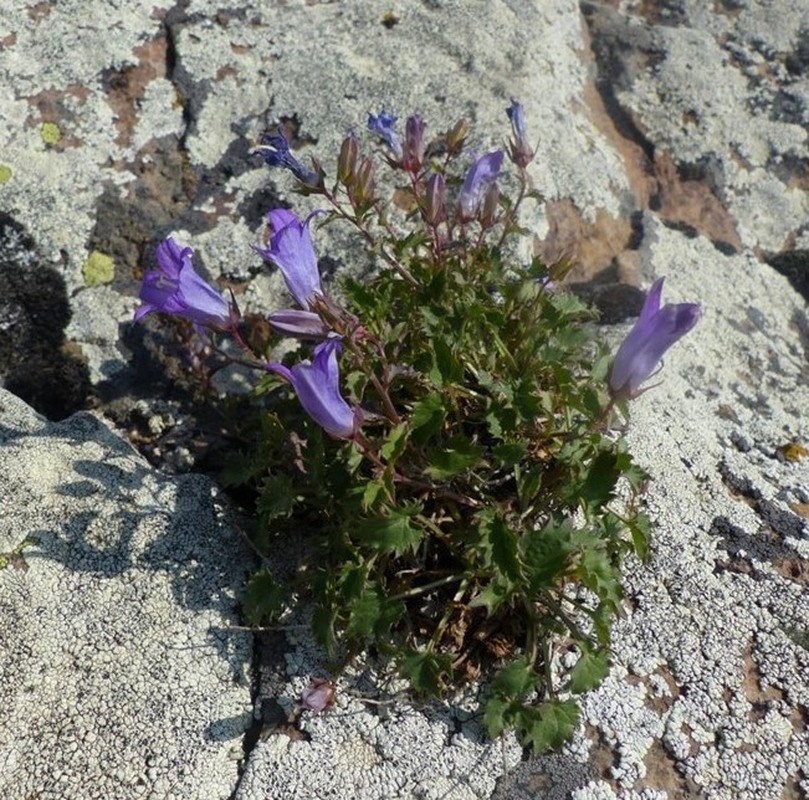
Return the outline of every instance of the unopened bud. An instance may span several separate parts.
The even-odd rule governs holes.
[[[413,115],[407,119],[406,127],[404,151],[402,161],[402,166],[407,170],[413,173],[417,173],[420,169],[423,163],[424,153],[424,133],[426,125],[419,115]]]
[[[454,156],[460,154],[467,135],[469,131],[469,124],[467,120],[461,118],[446,135],[446,141],[449,154]]]
[[[482,205],[480,219],[480,223],[483,229],[487,229],[495,225],[499,202],[499,189],[496,183],[492,182],[488,187],[485,193]]]
[[[358,140],[351,132],[343,141],[338,160],[337,172],[338,178],[343,185],[348,186],[352,184],[356,179],[356,169],[359,153],[359,147]]]
[[[350,198],[355,205],[364,205],[372,202],[375,196],[375,182],[374,178],[375,166],[372,158],[368,156],[363,159],[358,169],[355,183],[350,194]]]
[[[427,223],[433,227],[439,224],[445,217],[445,199],[446,185],[444,176],[440,173],[433,173],[426,184],[426,192],[424,200],[424,216]]]

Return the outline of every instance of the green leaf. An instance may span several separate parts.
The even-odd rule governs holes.
[[[499,671],[493,680],[490,689],[491,694],[512,699],[519,699],[534,690],[540,681],[539,677],[529,664],[527,657],[521,656]]]
[[[576,572],[580,577],[585,586],[593,591],[599,598],[603,602],[613,609],[618,609],[622,596],[622,590],[617,569],[611,562],[609,557],[603,550],[590,547],[583,550]]]
[[[266,570],[260,570],[251,577],[246,586],[244,598],[244,609],[247,622],[251,625],[259,625],[263,622],[275,620],[284,610],[289,597],[287,589],[276,581]]]
[[[480,514],[480,529],[485,535],[487,539],[487,546],[490,551],[492,565],[509,581],[513,583],[519,582],[521,578],[521,570],[518,555],[518,540],[516,535],[506,523],[500,515],[488,509]]]
[[[445,418],[444,400],[441,394],[435,393],[429,395],[415,405],[413,409],[410,422],[414,440],[421,445],[440,431]]]
[[[276,518],[289,516],[296,503],[295,491],[292,481],[288,475],[282,473],[268,477],[261,485],[259,498],[257,504],[257,510],[266,523]]]
[[[483,721],[490,738],[494,739],[502,733],[509,724],[507,720],[509,711],[512,707],[512,702],[498,695],[491,695],[485,700]]]
[[[326,650],[329,654],[333,654],[336,642],[335,627],[337,616],[337,610],[330,602],[323,602],[315,605],[313,610],[312,625],[312,630],[315,637]]]
[[[489,616],[504,602],[510,599],[514,592],[514,585],[510,582],[498,577],[483,588],[479,592],[468,604],[470,608],[485,607]]]
[[[619,476],[616,455],[610,452],[601,452],[593,461],[590,466],[585,479],[580,489],[580,496],[589,506],[599,508],[609,502],[614,497],[614,489]]]
[[[569,520],[556,521],[552,520],[541,529],[536,529],[526,532],[521,541],[521,555],[526,579],[533,590],[552,588],[559,585],[559,579],[567,572],[569,556],[573,550],[572,537],[573,529]]]
[[[594,652],[589,647],[583,646],[582,654],[570,673],[569,680],[569,689],[575,693],[582,693],[595,688],[600,685],[609,672],[609,659],[606,651]]]
[[[444,451],[432,452],[427,458],[429,466],[425,470],[425,474],[435,480],[445,480],[462,473],[478,464],[483,454],[483,448],[473,443],[464,437],[460,436],[449,440]]]
[[[438,697],[445,686],[445,679],[450,679],[452,675],[452,656],[448,654],[439,654],[429,650],[422,652],[413,652],[403,658],[400,664],[400,673],[409,680],[415,692]]]
[[[518,715],[517,726],[524,731],[523,741],[529,743],[533,746],[534,753],[539,754],[561,746],[570,739],[579,723],[579,710],[574,701],[554,701],[545,703],[538,708],[524,708]]]
[[[391,627],[398,621],[404,610],[404,606],[401,602],[389,600],[381,586],[373,582],[369,582],[365,587],[361,596],[352,604],[346,629],[346,634],[350,637],[363,639],[373,634],[385,637],[389,636]]]
[[[380,449],[380,455],[388,462],[395,462],[404,450],[406,448],[408,436],[408,430],[406,424],[400,424],[391,429],[386,437],[385,441]]]
[[[457,383],[463,380],[463,368],[452,352],[451,348],[443,338],[436,336],[433,341],[434,359],[434,368],[429,375],[436,386],[441,387],[449,383]]]
[[[627,523],[632,539],[635,552],[642,561],[647,561],[649,554],[649,543],[651,532],[651,520],[646,514],[640,514],[628,520]]]
[[[524,441],[519,442],[505,443],[498,445],[493,448],[493,453],[500,463],[501,468],[509,469],[518,463],[526,454],[528,447],[528,443]]]
[[[397,511],[391,511],[385,516],[376,516],[359,521],[352,538],[360,544],[377,550],[383,553],[393,553],[400,555],[407,551],[415,551],[422,539],[424,534],[422,529],[412,524],[411,517],[418,512],[418,507],[411,506],[403,512]]]
[[[515,476],[517,480],[517,492],[521,511],[525,511],[533,502],[542,484],[542,469],[538,466],[523,472],[515,467]]]

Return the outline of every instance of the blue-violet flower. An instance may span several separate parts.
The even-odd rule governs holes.
[[[236,313],[220,293],[208,284],[197,274],[192,263],[193,249],[180,247],[171,236],[159,244],[156,251],[158,269],[149,271],[144,275],[139,297],[144,303],[135,311],[134,322],[153,312],[164,312],[186,318],[198,325],[222,331],[231,329],[236,323]]]
[[[301,307],[308,310],[317,295],[323,294],[317,262],[309,229],[309,224],[313,216],[319,212],[313,212],[302,223],[293,212],[285,209],[274,209],[267,214],[271,232],[268,249],[255,248],[262,257],[274,264],[280,269],[289,292]]]
[[[320,186],[322,182],[321,175],[305,166],[292,155],[287,138],[280,128],[274,133],[269,133],[264,135],[259,146],[255,149],[270,167],[279,167],[287,169],[304,184],[314,187]]]
[[[653,285],[647,297],[637,322],[621,344],[612,365],[609,381],[610,388],[614,398],[619,400],[632,399],[640,394],[640,385],[653,374],[666,351],[683,336],[694,327],[701,314],[701,306],[695,303],[667,304],[660,308],[664,278],[660,278]]]
[[[267,368],[287,379],[295,391],[302,406],[312,419],[331,435],[339,438],[348,439],[354,436],[361,421],[361,410],[351,408],[339,393],[339,372],[337,353],[340,348],[339,338],[329,338],[315,348],[312,362],[301,362],[290,368],[278,363],[269,364]]]
[[[473,219],[478,211],[484,191],[496,180],[499,175],[504,155],[500,149],[484,155],[475,162],[467,173],[459,195],[459,202],[462,220],[468,220]]]
[[[370,132],[375,134],[381,138],[387,145],[393,156],[396,160],[400,160],[403,155],[403,149],[400,141],[394,130],[394,126],[397,120],[396,116],[387,113],[382,109],[378,115],[368,114],[368,128]]]

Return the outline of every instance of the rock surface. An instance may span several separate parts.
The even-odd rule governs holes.
[[[239,622],[236,592],[252,563],[233,524],[226,519],[207,477],[166,478],[153,470],[130,446],[95,417],[83,412],[59,423],[48,423],[14,396],[0,389],[0,467],[4,489],[0,504],[0,550],[5,568],[0,571],[0,749],[3,765],[0,793],[4,798],[199,798],[229,798],[237,781],[243,734],[252,717],[251,637],[230,627]]]
[[[193,453],[166,454],[172,429],[195,427],[176,388],[160,324],[132,331],[139,271],[150,266],[155,243],[169,232],[198,249],[199,264],[236,291],[247,310],[273,307],[282,285],[249,249],[260,239],[263,214],[279,202],[306,209],[284,177],[250,160],[249,151],[267,124],[284,116],[296,132],[296,155],[322,159],[329,170],[347,128],[361,130],[369,110],[417,111],[438,131],[465,115],[472,123],[480,150],[503,143],[508,133],[504,109],[514,96],[522,102],[537,151],[533,181],[547,202],[529,224],[535,239],[529,245],[549,258],[571,253],[579,280],[597,279],[591,296],[626,298],[613,292],[615,278],[645,287],[658,275],[667,275],[666,299],[702,301],[706,313],[698,328],[670,354],[659,387],[634,402],[630,435],[633,451],[654,477],[649,510],[658,521],[651,563],[628,565],[628,615],[615,630],[615,664],[607,682],[584,700],[585,723],[565,752],[523,763],[512,739],[491,745],[463,704],[425,709],[399,702],[386,710],[359,701],[373,674],[348,675],[340,686],[337,712],[303,716],[294,736],[258,737],[255,725],[275,706],[278,715],[293,713],[296,697],[312,674],[319,674],[320,658],[304,635],[273,638],[256,650],[234,624],[247,555],[205,478],[156,473],[100,422],[87,414],[49,425],[7,393],[0,395],[0,466],[8,487],[0,503],[0,789],[10,800],[39,797],[791,800],[809,794],[809,470],[794,445],[808,446],[806,342],[809,337],[806,302],[765,261],[803,290],[809,274],[809,13],[801,0],[289,0],[236,7],[212,0],[154,0],[146,9],[102,0],[43,1],[6,9],[0,22],[0,75],[10,94],[0,110],[0,206],[33,237],[42,279],[64,283],[72,317],[66,328],[70,353],[81,352],[100,409],[131,429],[141,414],[163,448],[161,461],[181,470],[193,465]],[[353,242],[336,230],[317,233],[331,271],[366,267]],[[0,338],[19,332],[13,305],[0,298]],[[0,339],[18,366],[25,339]]]

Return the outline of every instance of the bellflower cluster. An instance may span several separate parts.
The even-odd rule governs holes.
[[[310,603],[313,632],[337,664],[375,644],[421,695],[439,695],[470,680],[486,679],[483,721],[492,737],[511,727],[536,751],[561,745],[580,720],[574,696],[593,688],[609,673],[609,626],[622,609],[621,560],[629,552],[645,557],[651,527],[640,502],[649,477],[634,463],[620,430],[612,430],[616,405],[623,415],[672,345],[695,327],[701,313],[698,303],[661,304],[663,278],[654,284],[635,325],[611,359],[603,343],[588,336],[593,314],[564,289],[566,265],[545,265],[539,258],[515,270],[511,237],[524,234],[517,221],[521,203],[537,201],[528,169],[533,158],[523,106],[513,100],[506,111],[511,127],[510,146],[471,158],[465,144],[470,125],[461,119],[430,139],[421,115],[407,117],[403,140],[396,135],[396,115],[383,111],[368,116],[368,131],[385,142],[382,158],[352,133],[344,137],[331,184],[324,169],[308,170],[292,154],[282,132],[265,136],[259,149],[269,167],[285,169],[298,179],[297,191],[317,198],[320,208],[302,219],[291,209],[268,210],[268,238],[254,251],[282,276],[293,306],[245,316],[193,270],[193,251],[168,238],[157,247],[158,269],[145,273],[136,321],[158,311],[190,320],[221,362],[238,362],[257,370],[256,398],[229,423],[247,450],[232,455],[222,480],[254,492],[260,524],[253,542],[267,566],[252,577],[245,593],[245,615],[250,624],[265,625],[283,618],[292,603]],[[332,225],[348,223],[374,264],[362,277],[344,278],[337,287],[322,281],[311,231],[316,218]],[[318,678],[302,695],[300,708],[325,713],[333,704],[336,682]],[[301,560],[296,569],[275,572],[273,556],[280,550]],[[518,188],[515,197],[501,195],[502,175],[509,163]],[[316,424],[300,425],[303,414]]]

